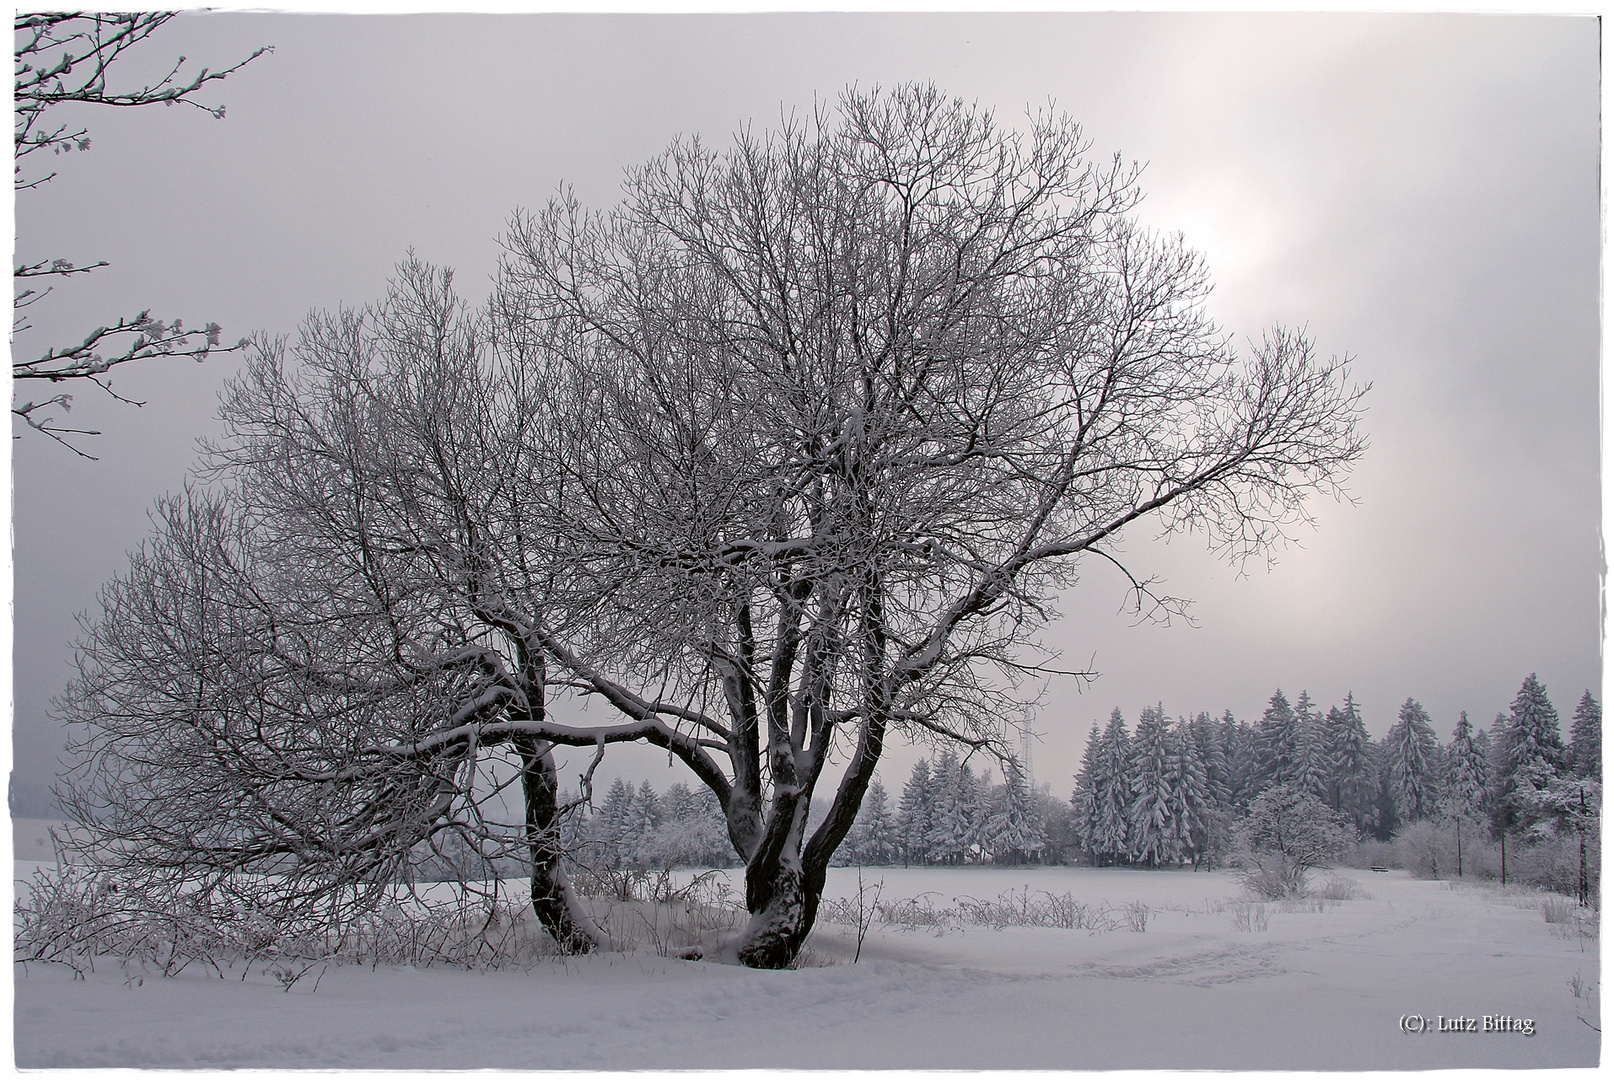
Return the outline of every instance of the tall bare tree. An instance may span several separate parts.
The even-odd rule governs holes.
[[[750,921],[735,946],[745,964],[787,965],[812,928],[830,857],[850,829],[889,736],[958,743],[1010,757],[1000,728],[1021,674],[1046,668],[1034,637],[1086,557],[1121,566],[1114,542],[1142,518],[1160,532],[1199,531],[1233,559],[1265,555],[1362,453],[1361,393],[1299,333],[1275,329],[1242,358],[1202,310],[1207,278],[1195,254],[1134,225],[1135,175],[1116,161],[1090,162],[1080,130],[1064,116],[1036,114],[1021,133],[927,85],[842,95],[839,105],[715,152],[687,139],[629,176],[620,206],[590,214],[567,195],[513,220],[494,300],[486,316],[459,315],[443,280],[416,266],[377,310],[311,319],[288,365],[279,346],[263,345],[224,411],[230,432],[211,459],[245,550],[268,562],[240,579],[264,627],[246,653],[297,674],[284,729],[250,751],[281,791],[314,791],[323,853],[408,848],[477,801],[474,762],[483,753],[517,754],[528,791],[534,898],[564,941],[592,941],[544,838],[554,831],[551,748],[647,740],[681,759],[718,797],[745,874]],[[218,710],[106,708],[98,671],[137,671],[93,624],[71,715],[91,732],[76,790],[127,803],[119,760],[203,725],[202,755],[216,754]],[[545,705],[565,694],[600,699],[616,719],[576,724]],[[333,742],[302,703],[316,687],[355,733]],[[809,833],[808,804],[833,763],[841,769],[825,819]],[[237,833],[274,833],[282,818],[243,800]],[[293,769],[280,744],[293,733],[323,764]],[[1139,605],[1173,604],[1132,576]]]

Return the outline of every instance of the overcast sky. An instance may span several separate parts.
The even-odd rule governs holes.
[[[17,257],[113,263],[47,299],[15,349],[40,353],[122,313],[223,323],[227,336],[293,333],[307,310],[375,300],[406,250],[455,269],[465,295],[485,295],[504,221],[516,207],[540,205],[564,180],[591,206],[613,202],[623,167],[642,162],[682,132],[722,145],[739,124],[767,125],[845,87],[925,78],[1012,119],[1050,98],[1083,122],[1097,153],[1144,162],[1142,220],[1203,250],[1217,285],[1211,309],[1230,332],[1257,337],[1273,323],[1308,326],[1321,352],[1355,356],[1355,377],[1373,383],[1366,424],[1373,445],[1349,483],[1358,505],[1317,504],[1318,530],[1241,578],[1191,541],[1158,546],[1146,530],[1126,538],[1136,565],[1195,601],[1196,625],[1134,625],[1117,575],[1093,564],[1045,639],[1102,676],[1085,690],[1051,684],[1037,715],[1036,777],[1066,794],[1090,725],[1118,705],[1130,720],[1156,700],[1173,716],[1227,709],[1253,722],[1276,687],[1328,706],[1354,691],[1371,733],[1382,736],[1407,696],[1422,701],[1444,741],[1463,710],[1485,725],[1537,671],[1566,722],[1584,688],[1599,688],[1599,41],[1592,18],[1466,16],[928,15],[393,17],[212,14],[180,17],[145,47],[152,66],[181,54],[217,69],[268,43],[276,49],[211,92],[227,120],[180,108],[88,112],[92,151],[58,160],[59,178],[16,199]],[[73,419],[104,430],[88,463],[29,433],[14,445],[16,787],[26,809],[37,809],[62,739],[46,710],[69,676],[74,620],[149,530],[147,507],[181,484],[235,360],[153,363],[116,377],[118,392],[151,402],[138,411],[81,391]],[[685,776],[658,754],[617,754],[611,764],[663,786]],[[900,788],[913,754],[894,750],[881,775]]]

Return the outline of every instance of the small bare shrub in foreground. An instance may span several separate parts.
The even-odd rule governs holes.
[[[1233,901],[1228,904],[1234,929],[1243,932],[1263,932],[1268,930],[1270,918],[1266,903],[1256,902]]]
[[[1349,879],[1331,875],[1323,880],[1319,885],[1312,889],[1312,894],[1320,899],[1340,901],[1345,901],[1371,898],[1360,885]]]

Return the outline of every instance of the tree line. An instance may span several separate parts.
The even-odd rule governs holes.
[[[1093,725],[1070,802],[1072,859],[1095,865],[1196,865],[1226,856],[1236,826],[1261,794],[1283,787],[1312,795],[1363,838],[1386,841],[1422,821],[1483,822],[1494,840],[1538,838],[1558,828],[1582,829],[1596,814],[1600,797],[1600,705],[1586,690],[1573,714],[1568,745],[1563,742],[1558,713],[1534,673],[1523,683],[1510,708],[1498,713],[1489,730],[1475,727],[1462,712],[1448,742],[1439,743],[1429,714],[1410,697],[1382,740],[1369,738],[1353,695],[1321,712],[1304,690],[1292,705],[1280,688],[1254,726],[1234,719],[1230,711],[1215,721],[1206,713],[1172,722],[1158,705],[1144,709],[1131,733],[1117,708],[1103,728]],[[1579,799],[1591,799],[1582,815]]]
[[[1350,837],[1388,843],[1416,825],[1452,830],[1457,857],[1445,870],[1463,872],[1464,827],[1469,847],[1499,843],[1505,879],[1507,839],[1527,845],[1564,834],[1596,843],[1601,784],[1600,705],[1586,690],[1572,715],[1568,743],[1563,741],[1558,713],[1536,675],[1529,675],[1509,708],[1499,712],[1488,729],[1474,726],[1463,711],[1447,742],[1440,742],[1426,709],[1409,697],[1383,739],[1370,739],[1353,694],[1322,711],[1304,690],[1293,704],[1279,688],[1253,726],[1225,713],[1170,720],[1161,705],[1146,707],[1130,730],[1118,708],[1104,725],[1093,725],[1069,802],[1029,789],[1012,762],[1005,766],[1005,781],[995,787],[950,751],[916,763],[896,809],[889,808],[883,787],[872,790],[842,852],[842,860],[861,865],[943,865],[992,862],[1036,862],[1148,867],[1221,864],[1233,854],[1254,801],[1273,791],[1313,799]]]

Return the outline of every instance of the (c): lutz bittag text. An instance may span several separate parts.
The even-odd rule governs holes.
[[[1503,1014],[1486,1014],[1475,1017],[1462,1015],[1450,1017],[1438,1014],[1432,1018],[1417,1014],[1405,1014],[1400,1017],[1399,1026],[1405,1033],[1445,1033],[1462,1032],[1485,1033],[1516,1033],[1532,1037],[1535,1033],[1535,1021],[1531,1018],[1521,1018]]]

